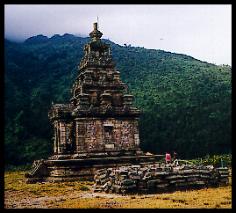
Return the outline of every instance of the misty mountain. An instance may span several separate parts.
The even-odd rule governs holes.
[[[231,66],[219,66],[198,60],[190,56],[168,52],[161,50],[147,49],[139,47],[121,46],[108,40],[104,40],[111,45],[112,53],[118,69],[121,73],[121,78],[129,87],[130,93],[135,96],[135,105],[143,111],[140,121],[140,128],[141,146],[143,150],[160,154],[166,151],[176,151],[181,158],[199,157],[208,154],[218,154],[231,152]],[[78,65],[83,54],[83,47],[90,39],[79,37],[69,34],[55,35],[50,38],[43,35],[34,36],[21,43],[5,40],[4,44],[5,52],[5,98],[4,102],[5,110],[5,155],[6,163],[15,165],[28,163],[36,159],[48,156],[52,151],[53,144],[52,139],[52,129],[47,114],[52,102],[57,103],[65,103],[69,101],[71,87],[78,73]]]

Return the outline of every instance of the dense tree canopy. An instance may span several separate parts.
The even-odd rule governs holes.
[[[197,60],[189,56],[157,50],[126,46],[120,46],[109,41],[105,41],[111,44],[112,52],[123,81],[128,84],[130,91],[136,98],[136,105],[143,111],[140,121],[141,146],[143,150],[155,153],[162,153],[166,151],[177,151],[182,158],[198,157],[208,154],[218,154],[231,152],[231,66],[218,66]],[[5,155],[6,163],[14,165],[29,163],[33,160],[48,156],[52,151],[52,130],[47,115],[52,102],[57,103],[64,103],[70,100],[70,90],[78,72],[77,66],[83,54],[83,46],[89,39],[66,34],[62,36],[56,35],[50,38],[41,35],[30,38],[22,43],[16,43],[5,40]]]

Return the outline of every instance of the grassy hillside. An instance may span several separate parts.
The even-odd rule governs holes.
[[[136,104],[143,112],[140,122],[141,145],[144,150],[156,153],[162,153],[166,151],[176,151],[181,158],[191,158],[213,154],[231,153],[231,66],[218,66],[197,60],[189,56],[162,51],[129,46],[125,47],[106,41],[111,44],[112,52],[123,81],[128,84],[130,91],[136,97]],[[51,103],[64,103],[70,100],[70,88],[78,73],[77,67],[83,54],[83,46],[89,39],[66,34],[62,36],[56,35],[50,38],[41,35],[29,39],[22,43],[16,43],[5,40],[5,154],[6,163],[15,165],[28,163],[37,158],[47,157],[52,151],[52,130],[47,115]]]

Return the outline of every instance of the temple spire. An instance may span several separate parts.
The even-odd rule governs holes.
[[[95,31],[99,30],[98,29],[98,24],[97,23],[93,23],[94,32]]]
[[[98,23],[96,22],[94,23],[93,24],[93,31],[89,34],[93,41],[97,41],[101,39],[99,38],[101,38],[103,34],[98,30]]]
[[[99,27],[99,17],[97,15],[97,30]]]

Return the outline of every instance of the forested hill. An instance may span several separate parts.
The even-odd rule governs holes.
[[[136,98],[136,104],[143,112],[140,121],[140,130],[142,149],[154,153],[162,153],[175,150],[181,158],[191,158],[210,154],[231,153],[231,66],[218,66],[197,60],[189,56],[167,52],[160,50],[147,49],[138,47],[122,46],[106,41],[111,44],[112,52],[123,81],[128,84],[130,91]],[[90,39],[73,36],[69,34],[62,35],[55,35],[50,38],[40,35],[28,39],[22,43],[16,43],[5,40],[5,152],[6,164],[23,164],[49,155],[52,151],[53,144],[52,139],[52,130],[47,115],[52,102],[57,103],[65,103],[69,101],[70,95],[70,89],[78,72],[77,67],[83,54],[83,46]]]

